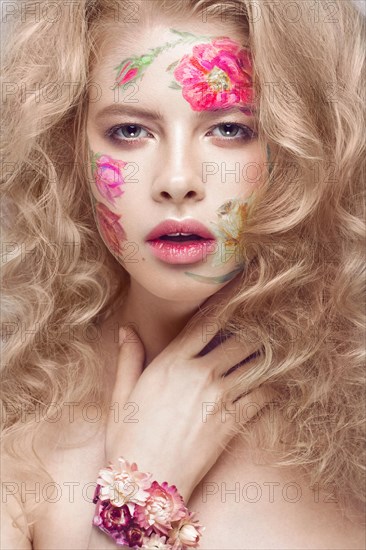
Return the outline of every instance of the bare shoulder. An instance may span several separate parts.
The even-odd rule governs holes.
[[[104,416],[95,422],[96,404],[66,403],[58,409],[57,421],[51,418],[30,425],[28,434],[21,444],[22,455],[27,458],[27,464],[18,464],[14,458],[1,455],[1,479],[2,483],[1,548],[9,550],[64,550],[79,550],[87,548],[95,506],[92,501],[99,469],[104,466],[104,444],[105,420]],[[20,527],[14,527],[14,521],[17,517]]]
[[[25,550],[86,548],[91,527],[91,522],[95,506],[92,502],[98,471],[104,464],[104,446],[103,423],[96,424],[88,421],[80,408],[75,408],[71,417],[67,410],[58,422],[44,423],[42,427],[30,425],[28,437],[22,441],[21,452],[27,458],[26,463],[18,462],[11,456],[1,453],[1,548],[8,550]],[[60,526],[73,525],[72,529],[63,530],[62,538],[60,534]],[[35,460],[35,453],[41,462]]]
[[[3,453],[1,455],[1,504],[0,527],[0,548],[8,550],[32,550],[33,530],[32,526],[28,520],[26,511],[23,503],[21,494],[22,490],[27,481],[14,467],[11,459]]]
[[[307,476],[299,468],[275,468],[269,463],[261,464],[253,460],[249,451],[239,443],[231,448],[237,455],[223,453],[215,465],[196,488],[189,502],[189,507],[198,512],[202,522],[206,527],[202,541],[202,547],[209,550],[228,548],[235,550],[365,550],[366,532],[362,509],[350,519],[343,515],[333,491],[322,491],[310,486]]]
[[[1,502],[0,539],[0,547],[5,550],[30,550],[33,548],[32,543],[32,534],[30,534],[26,519],[24,518],[21,507],[17,501],[13,498],[9,497],[6,503]]]
[[[79,550],[87,548],[95,506],[92,502],[99,470],[104,464],[104,434],[103,425],[88,422],[86,417],[78,409],[73,416],[73,422],[69,422],[69,418],[65,418],[61,425],[49,425],[37,439],[36,450],[52,480],[48,479],[42,482],[38,491],[40,500],[44,502],[42,512],[34,524],[33,545],[34,550]],[[65,529],[60,532],[60,526],[69,526]]]

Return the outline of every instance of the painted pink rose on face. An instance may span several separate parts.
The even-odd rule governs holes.
[[[112,204],[115,205],[115,199],[123,194],[122,186],[125,182],[122,173],[122,169],[126,166],[127,162],[114,159],[108,155],[104,155],[96,154],[93,160],[94,176],[97,188],[101,195]]]
[[[253,102],[252,71],[252,63],[249,51],[227,37],[214,39],[211,43],[205,43],[194,46],[192,55],[185,54],[174,70],[174,77],[183,87],[182,92],[183,96],[190,104],[193,110],[198,111],[229,107],[239,103],[251,106]]]
[[[95,207],[96,217],[102,237],[113,253],[118,255],[121,254],[121,243],[126,240],[126,234],[119,222],[120,216],[109,210],[104,204],[97,202]]]

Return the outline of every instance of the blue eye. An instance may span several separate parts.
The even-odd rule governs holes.
[[[140,125],[130,124],[125,124],[114,127],[109,130],[106,135],[116,142],[137,142],[152,134],[150,134],[144,129]],[[143,131],[147,135],[141,135]]]
[[[250,128],[244,125],[233,123],[227,122],[229,123],[224,123],[220,124],[215,127],[209,132],[213,135],[215,135],[213,132],[218,129],[220,133],[214,137],[224,138],[228,138],[234,140],[249,140],[255,138],[256,136],[255,132]]]
[[[215,125],[206,135],[214,137],[220,141],[231,142],[238,142],[248,141],[257,137],[257,134],[250,128],[244,125],[230,122]],[[154,137],[140,125],[134,124],[122,124],[111,128],[106,132],[106,136],[113,141],[122,145],[134,145],[143,141],[148,137]],[[213,133],[218,130],[220,135]]]

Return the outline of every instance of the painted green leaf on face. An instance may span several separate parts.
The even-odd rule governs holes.
[[[127,58],[123,60],[120,64],[115,67],[114,66],[114,70],[120,70],[123,64],[128,62],[132,62],[137,58]]]
[[[181,86],[176,83],[177,82],[172,81],[168,86],[169,88],[177,90],[181,90],[182,88]]]
[[[93,176],[97,167],[96,163],[98,159],[99,158],[101,157],[101,153],[95,153],[90,149],[89,149],[91,157],[91,166]]]
[[[239,267],[228,273],[223,275],[217,276],[205,276],[197,274],[190,272],[183,272],[188,276],[198,281],[198,282],[202,282],[210,284],[220,284],[228,281],[232,279],[237,274],[244,269],[245,265],[243,262]]]
[[[140,56],[136,56],[124,59],[119,65],[113,69],[118,72],[113,88],[128,83],[130,83],[142,78],[146,69],[155,59],[162,52],[183,43],[191,43],[200,40],[206,42],[211,40],[211,37],[191,34],[193,33],[178,31],[174,29],[169,30],[180,37],[175,42],[168,42],[161,46],[149,49],[148,53],[146,53]],[[174,89],[182,89],[180,87]]]
[[[213,38],[206,35],[196,35],[192,33],[185,31],[180,31],[172,28],[168,29],[173,33],[178,35],[185,41],[183,42],[190,41],[195,41],[198,39],[202,41],[211,41],[212,39]]]
[[[143,55],[138,59],[138,63],[142,65],[147,65],[151,63],[154,59],[154,55]]]
[[[178,64],[180,60],[179,59],[177,60],[172,63],[167,67],[166,72],[172,71]]]

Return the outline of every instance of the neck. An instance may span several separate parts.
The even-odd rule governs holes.
[[[135,280],[131,279],[130,286],[119,312],[118,317],[120,325],[129,325],[137,332],[145,348],[145,357],[144,368],[150,364],[156,356],[160,354],[163,350],[181,331],[188,321],[198,309],[200,302],[187,300],[179,301],[167,300],[151,294],[138,284]]]

